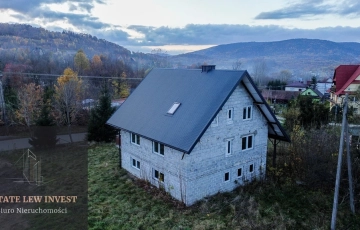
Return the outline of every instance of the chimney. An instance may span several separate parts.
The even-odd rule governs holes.
[[[212,71],[210,70],[215,70],[215,65],[202,65],[202,72],[207,72],[205,73]]]

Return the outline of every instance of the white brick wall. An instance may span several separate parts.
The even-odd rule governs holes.
[[[182,160],[183,153],[165,146],[165,152],[164,156],[152,152],[152,141],[142,138],[140,146],[132,144],[130,138],[130,133],[122,131],[122,166],[131,173],[141,178],[148,180],[155,185],[160,185],[153,177],[153,169],[157,169],[165,175],[164,183],[160,183],[169,193],[177,199],[184,201],[186,205],[190,205],[206,196],[212,195],[224,191],[231,191],[239,184],[243,184],[246,181],[250,181],[257,177],[265,176],[267,142],[268,128],[266,120],[254,104],[242,85],[240,85],[235,90],[218,114],[218,125],[209,127],[191,153],[185,155]],[[241,136],[250,134],[254,134],[253,148],[248,150],[242,150]],[[246,106],[252,106],[252,118],[249,120],[243,120],[243,108]],[[228,139],[232,139],[232,153],[226,156],[226,144]],[[131,159],[133,158],[141,162],[141,170],[132,167]],[[233,114],[233,121],[228,121],[227,117],[229,108]],[[229,172],[230,181],[224,182],[225,172]],[[238,179],[237,174],[238,168],[242,168],[242,176]],[[252,163],[255,171],[249,173],[249,168]],[[238,184],[233,181],[237,180]]]

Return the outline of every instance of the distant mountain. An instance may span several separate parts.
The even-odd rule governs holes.
[[[53,73],[59,73],[71,63],[76,52],[81,48],[90,60],[95,54],[103,55],[112,60],[120,60],[136,69],[148,69],[154,67],[175,67],[186,68],[190,66],[196,67],[204,63],[215,64],[217,69],[231,69],[236,60],[241,62],[241,69],[247,69],[250,73],[254,73],[254,66],[261,62],[266,64],[266,76],[274,76],[282,70],[288,70],[296,76],[308,76],[312,74],[317,74],[321,76],[331,76],[335,68],[341,64],[360,64],[360,43],[349,42],[345,43],[338,43],[324,40],[306,39],[296,39],[273,42],[249,42],[219,45],[214,47],[184,54],[172,56],[159,52],[148,54],[137,52],[133,52],[119,45],[91,35],[75,33],[70,31],[54,32],[24,24],[16,24],[0,23],[0,71],[8,63],[28,64],[34,66],[41,59],[46,59],[48,64],[38,64],[50,66],[46,72]],[[41,68],[34,67],[33,71],[39,72]]]
[[[0,71],[3,69],[6,63],[12,63],[33,65],[35,59],[46,59],[54,63],[55,67],[53,67],[51,72],[60,72],[72,62],[75,54],[78,50],[82,49],[90,61],[94,55],[103,55],[112,60],[120,60],[130,66],[137,68],[151,68],[155,63],[159,63],[161,59],[166,59],[161,57],[150,54],[146,54],[138,52],[133,52],[117,44],[96,37],[88,34],[75,33],[70,31],[56,32],[46,30],[43,28],[38,28],[23,24],[18,24],[0,23]]]
[[[38,28],[23,24],[16,24],[0,23],[0,49],[12,49],[14,48],[19,49],[23,48],[28,49],[31,51],[40,48],[45,51],[59,52],[57,51],[75,53],[81,48],[87,55],[91,57],[95,54],[99,54],[99,52],[106,54],[123,55],[125,56],[130,55],[131,52],[123,47],[105,40],[86,34],[75,33],[70,31],[56,32],[46,30],[43,28]]]
[[[186,65],[190,65],[194,63],[199,63],[216,64],[217,68],[228,69],[232,69],[232,64],[237,60],[241,60],[241,69],[247,69],[251,72],[255,64],[261,61],[265,62],[269,72],[279,72],[286,69],[295,74],[315,73],[320,74],[327,74],[332,73],[335,67],[341,64],[360,64],[360,43],[349,42],[343,43],[332,42],[327,40],[305,39],[292,39],[283,41],[271,42],[248,42],[220,45],[206,49],[189,53],[174,56],[170,59],[176,63],[180,63]]]

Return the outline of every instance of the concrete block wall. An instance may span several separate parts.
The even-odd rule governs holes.
[[[243,184],[248,181],[265,176],[268,127],[266,120],[245,90],[241,84],[235,90],[218,114],[218,125],[209,127],[191,153],[185,156],[183,160],[187,162],[184,166],[186,167],[186,204],[190,205],[203,197],[212,195],[218,192],[230,191],[240,184]],[[254,134],[253,148],[248,150],[242,150],[242,144],[241,137],[250,134]],[[249,120],[243,120],[243,108],[247,106],[252,106],[252,118]],[[232,154],[226,155],[226,147],[228,138],[232,140]],[[233,109],[233,119],[231,123],[227,119],[227,113],[229,109]],[[238,179],[237,170],[242,167],[242,176]],[[224,181],[226,172],[229,172],[230,181]],[[248,171],[251,164],[253,164],[253,172]]]
[[[262,115],[242,85],[240,84],[235,90],[218,114],[218,124],[209,126],[209,127],[191,153],[187,154],[183,158],[183,153],[165,146],[165,151],[164,156],[152,152],[152,141],[144,138],[140,138],[140,145],[131,144],[131,133],[124,131],[121,132],[122,142],[122,166],[131,173],[138,177],[149,181],[156,186],[161,186],[174,197],[190,205],[203,198],[220,192],[233,190],[235,187],[253,179],[265,176],[267,142],[268,128],[266,120]],[[250,134],[254,134],[253,148],[248,150],[242,150],[241,145],[241,136]],[[252,106],[252,118],[249,120],[243,120],[243,108],[246,106]],[[154,177],[154,169],[164,173],[165,177],[164,182],[160,183]],[[232,154],[226,155],[226,142],[229,138],[232,139]],[[140,170],[132,167],[132,157],[141,163]],[[231,109],[233,114],[233,118],[230,122],[227,118],[229,109]],[[242,167],[242,176],[237,178],[237,170]],[[229,181],[224,181],[225,173],[229,172]],[[253,163],[253,172],[249,172],[249,167]]]
[[[184,161],[181,160],[184,153],[166,146],[164,148],[164,156],[153,152],[152,141],[145,138],[140,137],[140,145],[131,144],[131,132],[121,131],[122,143],[121,149],[122,157],[122,167],[137,177],[148,181],[157,187],[161,187],[171,194],[174,197],[179,200],[182,200],[183,195],[183,182],[179,180],[184,177],[182,172]],[[164,174],[164,182],[160,182],[154,178],[154,169]],[[140,170],[132,166],[132,158],[140,162]]]

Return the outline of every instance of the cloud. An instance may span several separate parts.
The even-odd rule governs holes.
[[[80,29],[89,29],[87,28],[100,29],[105,28],[110,26],[109,24],[103,23],[97,18],[91,16],[91,10],[95,7],[94,3],[105,4],[105,2],[101,0],[35,0],[28,1],[25,5],[23,0],[13,0],[9,1],[0,1],[0,10],[11,10],[15,12],[11,15],[16,18],[22,22],[26,23],[35,19],[41,20],[45,22],[67,21]],[[68,4],[69,9],[70,13],[64,13],[57,11],[51,10],[48,4],[64,4],[64,3]],[[84,12],[86,13],[73,13],[77,11]]]
[[[360,7],[360,2],[357,0],[347,0],[332,2],[334,1],[324,0],[317,1],[309,0],[300,0],[281,9],[276,10],[267,12],[263,12],[257,15],[254,19],[284,19],[305,18],[314,16],[329,15],[347,16],[352,17],[360,15],[359,9]]]
[[[360,2],[357,0],[346,0],[342,3],[344,4],[339,5],[338,10],[338,14],[344,16],[360,16],[360,10],[359,12],[360,6]]]
[[[325,14],[329,14],[333,12],[333,5],[325,3],[327,1],[321,0],[322,1],[305,0],[301,0],[301,1],[278,10],[266,12],[263,12],[256,16],[255,19],[275,19],[296,18],[300,18],[319,15]]]
[[[233,25],[224,24],[222,25],[210,24],[206,25],[190,24],[182,28],[158,27],[149,27],[134,25],[127,28],[145,35],[132,41],[130,45],[147,46],[178,45],[203,45],[226,44],[239,42],[260,41],[276,41],[297,38],[308,38],[329,40],[336,41],[360,41],[360,28],[344,27],[332,27],[313,29],[289,29],[275,25],[265,26]],[[338,35],[342,33],[342,37]]]

